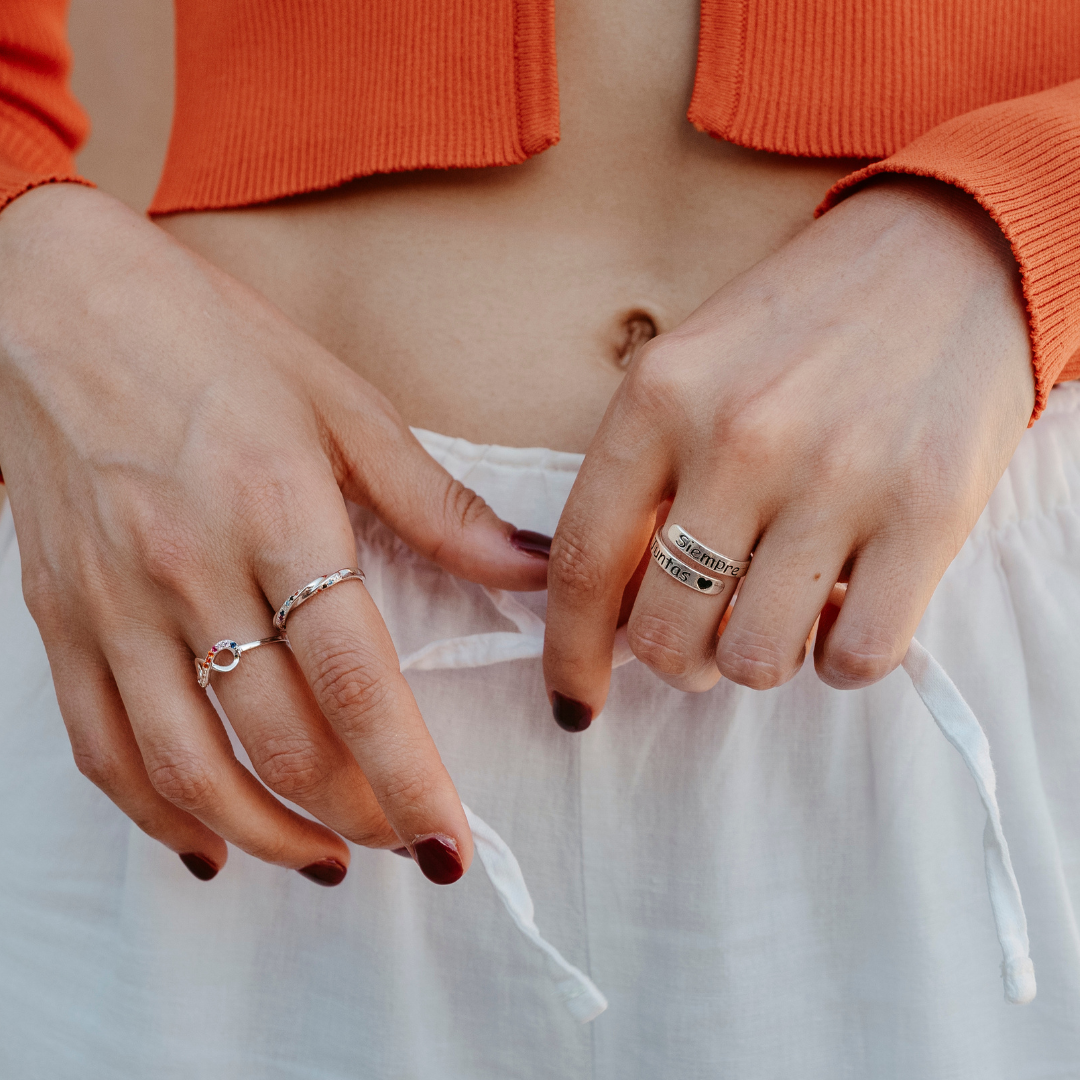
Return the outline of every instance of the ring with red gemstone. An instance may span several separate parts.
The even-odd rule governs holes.
[[[199,687],[205,688],[209,685],[211,673],[215,671],[224,673],[234,670],[238,665],[243,654],[259,646],[276,643],[288,644],[287,639],[279,635],[242,644],[230,639],[223,639],[212,646],[204,659],[194,659]],[[220,662],[227,655],[228,659],[224,663]]]

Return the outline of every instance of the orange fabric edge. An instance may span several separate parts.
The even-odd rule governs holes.
[[[530,158],[557,143],[560,138],[560,121],[554,22],[555,18],[554,0],[515,0],[515,75],[518,116],[519,142],[525,155]]]
[[[29,175],[21,181],[11,182],[0,170],[0,212],[19,197],[36,188],[51,184],[72,183],[91,188],[97,188],[92,182],[76,174],[59,173],[45,176],[35,176]]]

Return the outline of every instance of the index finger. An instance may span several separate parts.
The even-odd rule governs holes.
[[[583,731],[604,706],[610,682],[613,645],[624,590],[649,543],[658,506],[663,499],[668,478],[657,446],[635,441],[616,414],[604,422],[587,455],[573,487],[552,542],[548,573],[548,602],[544,652],[544,672],[555,719],[567,731]]]
[[[453,783],[444,766],[407,683],[400,672],[397,654],[381,617],[366,588],[354,581],[345,581],[317,595],[288,616],[287,631],[294,653],[324,715],[355,756],[390,824],[428,878],[443,885],[457,880],[472,861],[472,835]],[[312,578],[299,571],[293,589]],[[287,585],[274,592],[280,604]]]

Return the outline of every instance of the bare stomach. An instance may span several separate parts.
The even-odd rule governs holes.
[[[410,424],[479,442],[585,449],[636,348],[651,336],[675,327],[714,291],[789,239],[810,221],[814,208],[834,181],[856,166],[851,162],[785,158],[721,143],[693,130],[685,118],[695,63],[697,4],[691,0],[567,0],[557,8],[562,141],[535,159],[510,168],[415,173],[367,178],[332,192],[250,209],[173,216],[159,223],[213,262],[260,290],[314,337],[387,395]]]

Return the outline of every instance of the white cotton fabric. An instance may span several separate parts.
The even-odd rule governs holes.
[[[1039,996],[1023,1009],[1005,1003],[996,970],[1001,954],[988,891],[987,809],[960,756],[942,736],[904,670],[861,692],[832,691],[807,666],[788,685],[761,694],[723,682],[705,695],[681,695],[632,660],[615,669],[606,711],[580,736],[563,732],[552,722],[536,657],[486,663],[495,634],[528,637],[518,605],[542,621],[544,594],[492,595],[419,559],[370,516],[354,508],[359,558],[425,716],[464,801],[513,849],[545,940],[607,996],[609,1009],[585,1025],[566,1009],[553,959],[521,932],[478,864],[453,888],[431,886],[406,859],[357,849],[346,882],[329,890],[234,851],[223,874],[206,885],[131,825],[73,768],[40,640],[20,598],[18,554],[9,514],[0,519],[0,853],[0,1075],[54,1080],[146,1077],[218,1080],[495,1080],[656,1080],[845,1080],[1029,1080],[1080,1075],[1080,724],[1080,386],[1056,388],[1046,415],[1027,433],[976,528],[938,587],[917,634],[982,723],[996,770],[996,798],[1026,916]],[[552,532],[581,458],[547,451],[484,447],[421,432],[428,450],[520,527]]]
[[[926,649],[913,638],[902,665],[944,737],[956,748],[976,785],[987,814],[984,842],[989,898],[1004,959],[1001,966],[1006,1001],[1016,1004],[1029,1004],[1036,992],[1025,914],[1002,825],[996,795],[996,777],[985,732],[953,682]],[[583,1022],[590,1022],[607,1008],[606,998],[585,974],[566,961],[540,934],[534,923],[534,906],[514,854],[493,829],[466,806],[464,810],[477,843],[483,867],[514,922],[526,937],[553,961],[558,974],[571,977],[559,983],[560,993],[573,1016]],[[431,643],[401,661],[401,670],[474,667],[511,660],[542,657],[545,624],[507,591],[485,589],[497,610],[517,625],[518,634],[501,632],[468,636]],[[630,660],[624,634],[620,629],[612,661],[613,668]]]

